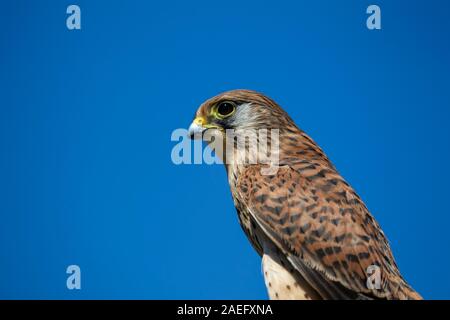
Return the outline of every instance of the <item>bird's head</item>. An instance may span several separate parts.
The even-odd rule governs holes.
[[[207,142],[226,165],[237,165],[238,170],[240,164],[270,164],[270,168],[275,167],[287,159],[302,158],[308,158],[323,162],[328,166],[333,167],[323,152],[314,142],[311,138],[298,128],[289,116],[278,104],[268,97],[258,92],[247,90],[234,90],[222,93],[205,101],[197,110],[193,121],[189,128],[189,137],[193,139],[202,139]]]
[[[200,138],[202,133],[208,129],[215,130],[219,133],[224,134],[227,129],[244,130],[251,129],[255,130],[276,128],[281,130],[291,127],[297,128],[290,118],[274,101],[262,94],[254,91],[246,90],[234,90],[225,92],[207,100],[200,106],[195,115],[195,118],[189,128],[189,136],[192,138]]]

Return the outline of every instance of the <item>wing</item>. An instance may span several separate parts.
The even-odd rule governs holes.
[[[325,169],[308,176],[292,166],[281,167],[275,175],[261,175],[261,166],[255,165],[246,168],[240,175],[236,188],[237,195],[247,206],[253,218],[272,242],[281,250],[296,269],[323,298],[389,298],[394,299],[421,298],[401,277],[384,234],[361,200],[346,182],[333,169]],[[369,289],[366,283],[375,265],[381,277],[380,288]]]

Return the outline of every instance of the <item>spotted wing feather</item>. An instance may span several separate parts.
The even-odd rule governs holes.
[[[421,298],[403,279],[399,272],[384,234],[363,203],[347,183],[332,169],[323,170],[313,175],[306,175],[294,165],[281,167],[275,175],[261,175],[261,166],[255,165],[246,168],[241,174],[236,186],[237,197],[246,204],[254,219],[270,239],[282,250],[299,273],[325,298],[376,298],[399,299],[417,299]],[[367,283],[369,266],[379,266],[381,273],[381,288],[368,289]]]

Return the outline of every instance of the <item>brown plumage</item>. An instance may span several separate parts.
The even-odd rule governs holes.
[[[276,299],[421,299],[420,295],[411,288],[402,277],[395,262],[385,235],[360,198],[351,187],[340,175],[324,153],[309,136],[297,127],[289,116],[272,100],[257,92],[245,90],[236,90],[221,94],[203,103],[197,111],[195,123],[203,128],[216,129],[216,134],[221,135],[226,139],[225,129],[279,129],[279,160],[275,174],[262,174],[261,169],[268,164],[232,162],[225,163],[229,182],[240,223],[253,246],[263,258],[264,274],[270,297]],[[381,282],[379,288],[369,288],[367,284],[369,266],[376,266],[380,269]],[[235,153],[249,152],[249,148],[236,148]]]

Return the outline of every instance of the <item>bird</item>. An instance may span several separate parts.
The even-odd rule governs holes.
[[[419,300],[424,299],[403,278],[395,261],[386,236],[360,197],[340,174],[321,148],[308,136],[276,102],[264,94],[250,90],[239,89],[221,93],[205,101],[197,110],[188,131],[190,139],[204,139],[207,132],[233,148],[232,153],[222,152],[222,157],[239,222],[248,239],[261,258],[263,275],[269,298],[277,300]],[[277,132],[278,148],[277,154],[278,160],[274,163],[254,161],[237,161],[244,159],[244,152],[249,159],[257,159],[262,150],[245,146],[238,147],[233,136],[233,143],[229,143],[229,131],[239,137],[239,132],[252,130],[258,132],[264,130]],[[257,143],[261,139],[256,135]]]

